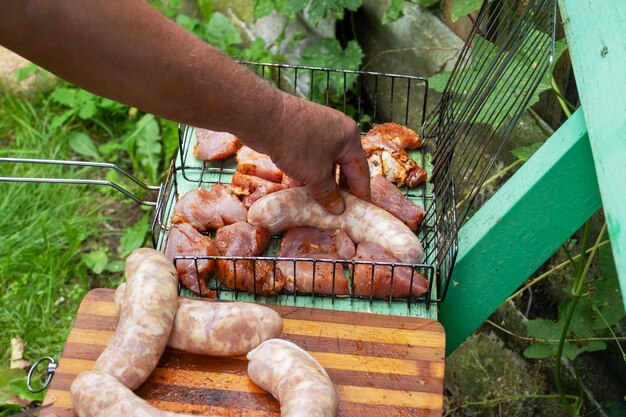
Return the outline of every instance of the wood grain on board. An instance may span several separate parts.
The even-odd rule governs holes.
[[[340,416],[438,416],[442,414],[445,337],[443,329],[438,322],[425,319],[281,306],[268,306],[279,312],[286,322],[281,338],[294,342],[311,353],[326,369],[338,392]],[[247,361],[244,356],[224,358],[193,355],[167,348],[156,369],[136,393],[158,408],[172,412],[204,415],[262,417],[280,415],[279,403],[269,394],[253,383],[246,374]],[[69,390],[72,381],[81,372],[91,369],[115,330],[119,316],[113,301],[114,290],[96,289],[87,294],[81,305],[44,403],[53,405],[42,411],[42,416],[74,417]]]

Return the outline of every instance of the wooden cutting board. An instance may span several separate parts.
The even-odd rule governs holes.
[[[445,334],[440,324],[434,320],[282,306],[268,306],[279,312],[286,322],[281,337],[297,344],[308,351],[325,367],[336,388],[339,399],[339,416],[442,416]],[[173,412],[204,415],[257,417],[280,416],[279,402],[256,385],[247,377],[245,357],[224,358],[197,356],[167,348],[156,369],[136,393],[158,408]],[[94,363],[112,336],[118,321],[118,312],[113,302],[114,290],[96,289],[88,293],[82,302],[44,402],[53,405],[43,410],[40,416],[74,417],[69,390],[72,381],[80,372],[92,369]]]

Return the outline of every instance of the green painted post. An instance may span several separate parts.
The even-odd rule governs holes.
[[[583,114],[579,109],[544,145],[468,222],[459,232],[459,254],[445,301],[440,306],[439,318],[446,331],[447,339],[447,354],[451,352],[488,318],[490,314],[544,262],[578,228],[600,207],[600,197]]]
[[[625,34],[626,12],[626,2],[622,0],[585,1],[577,0],[559,0],[578,90],[589,133],[589,138],[608,228],[622,293],[626,295],[626,80],[626,38]],[[622,298],[626,307],[626,296]]]

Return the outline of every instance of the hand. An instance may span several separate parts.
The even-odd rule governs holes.
[[[325,207],[331,214],[341,214],[345,208],[345,204],[339,192],[335,177],[335,164],[338,164],[352,194],[366,201],[371,201],[369,171],[365,154],[360,141],[360,133],[356,122],[339,111],[284,93],[282,110],[278,124],[271,129],[267,141],[259,146],[259,151],[269,154],[274,163],[290,177],[308,186],[311,195]]]

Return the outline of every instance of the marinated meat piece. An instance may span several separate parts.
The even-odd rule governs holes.
[[[420,206],[406,198],[398,189],[398,188],[381,175],[376,175],[370,179],[371,189],[372,203],[377,206],[387,211],[406,224],[411,230],[416,231],[425,216],[425,212]]]
[[[405,298],[418,296],[428,291],[428,282],[423,275],[413,271],[411,267],[395,267],[384,265],[355,264],[353,274],[354,295],[378,298],[387,298],[390,294],[395,298]],[[401,262],[380,245],[365,241],[358,244],[354,260],[359,261],[392,262]],[[392,286],[392,269],[393,271],[393,289]],[[413,281],[411,286],[411,278]]]
[[[390,181],[398,184],[398,186],[406,185],[413,187],[422,183],[426,180],[427,175],[425,170],[417,165],[415,161],[404,151],[404,146],[411,146],[416,147],[421,146],[421,141],[417,141],[410,135],[406,136],[389,134],[385,133],[389,128],[380,127],[386,125],[378,125],[373,128],[362,138],[361,142],[367,156],[370,169],[370,176],[381,175]],[[412,130],[405,128],[416,135]],[[396,125],[401,128],[402,126]]]
[[[268,295],[281,290],[285,281],[274,277],[274,265],[273,261],[257,260],[218,260],[217,267],[217,277],[227,288],[243,290],[260,295]],[[240,222],[218,229],[216,236],[216,244],[222,256],[239,257],[258,256],[266,250],[270,239],[269,231],[260,226],[254,226],[245,222]]]
[[[266,250],[269,244],[270,238],[269,232],[264,228],[260,226],[254,226],[244,221],[235,223],[217,230],[215,240],[215,245],[219,251],[224,256],[258,256]]]
[[[225,159],[235,154],[241,146],[241,143],[237,137],[227,132],[218,132],[204,129],[196,128],[196,138],[197,142],[193,149],[193,155],[204,161],[212,161]]]
[[[394,122],[388,122],[390,123],[377,124],[364,136],[364,141],[368,143],[379,143],[382,141],[388,141],[394,144],[399,149],[416,149],[422,147],[422,141],[420,136],[418,133],[411,129]]]
[[[173,225],[170,229],[165,250],[165,253],[172,261],[175,256],[219,256],[220,254],[210,237],[202,235],[198,231],[188,224],[184,224]],[[207,283],[215,271],[215,260],[205,259],[200,259],[196,260],[190,259],[177,259],[175,263],[178,275],[183,284],[186,288],[199,295],[212,297],[216,294],[209,290]]]
[[[268,155],[262,154],[255,151],[248,147],[242,146],[237,153],[236,159],[238,166],[237,171],[243,174],[256,176],[272,182],[279,183],[282,181],[283,176],[283,172],[273,163]]]
[[[348,260],[353,258],[355,254],[354,244],[347,235],[339,229],[332,230],[309,227],[298,227],[288,231],[282,239],[278,257],[325,259]],[[322,294],[349,295],[348,282],[344,274],[343,264],[339,263],[334,264],[326,262],[300,261],[278,261],[277,266],[277,272],[285,281],[284,289],[291,292],[295,291],[307,293],[313,292]]]
[[[245,208],[249,209],[252,204],[264,196],[287,188],[288,187],[284,184],[272,182],[256,176],[248,175],[237,172],[232,176],[231,185],[240,189],[247,191],[248,195],[243,195],[241,200]]]
[[[217,228],[240,221],[245,221],[247,217],[247,209],[232,191],[230,187],[218,184],[214,184],[209,191],[201,187],[190,191],[183,195],[176,204],[172,220],[173,224],[187,223],[191,225],[199,231]]]

